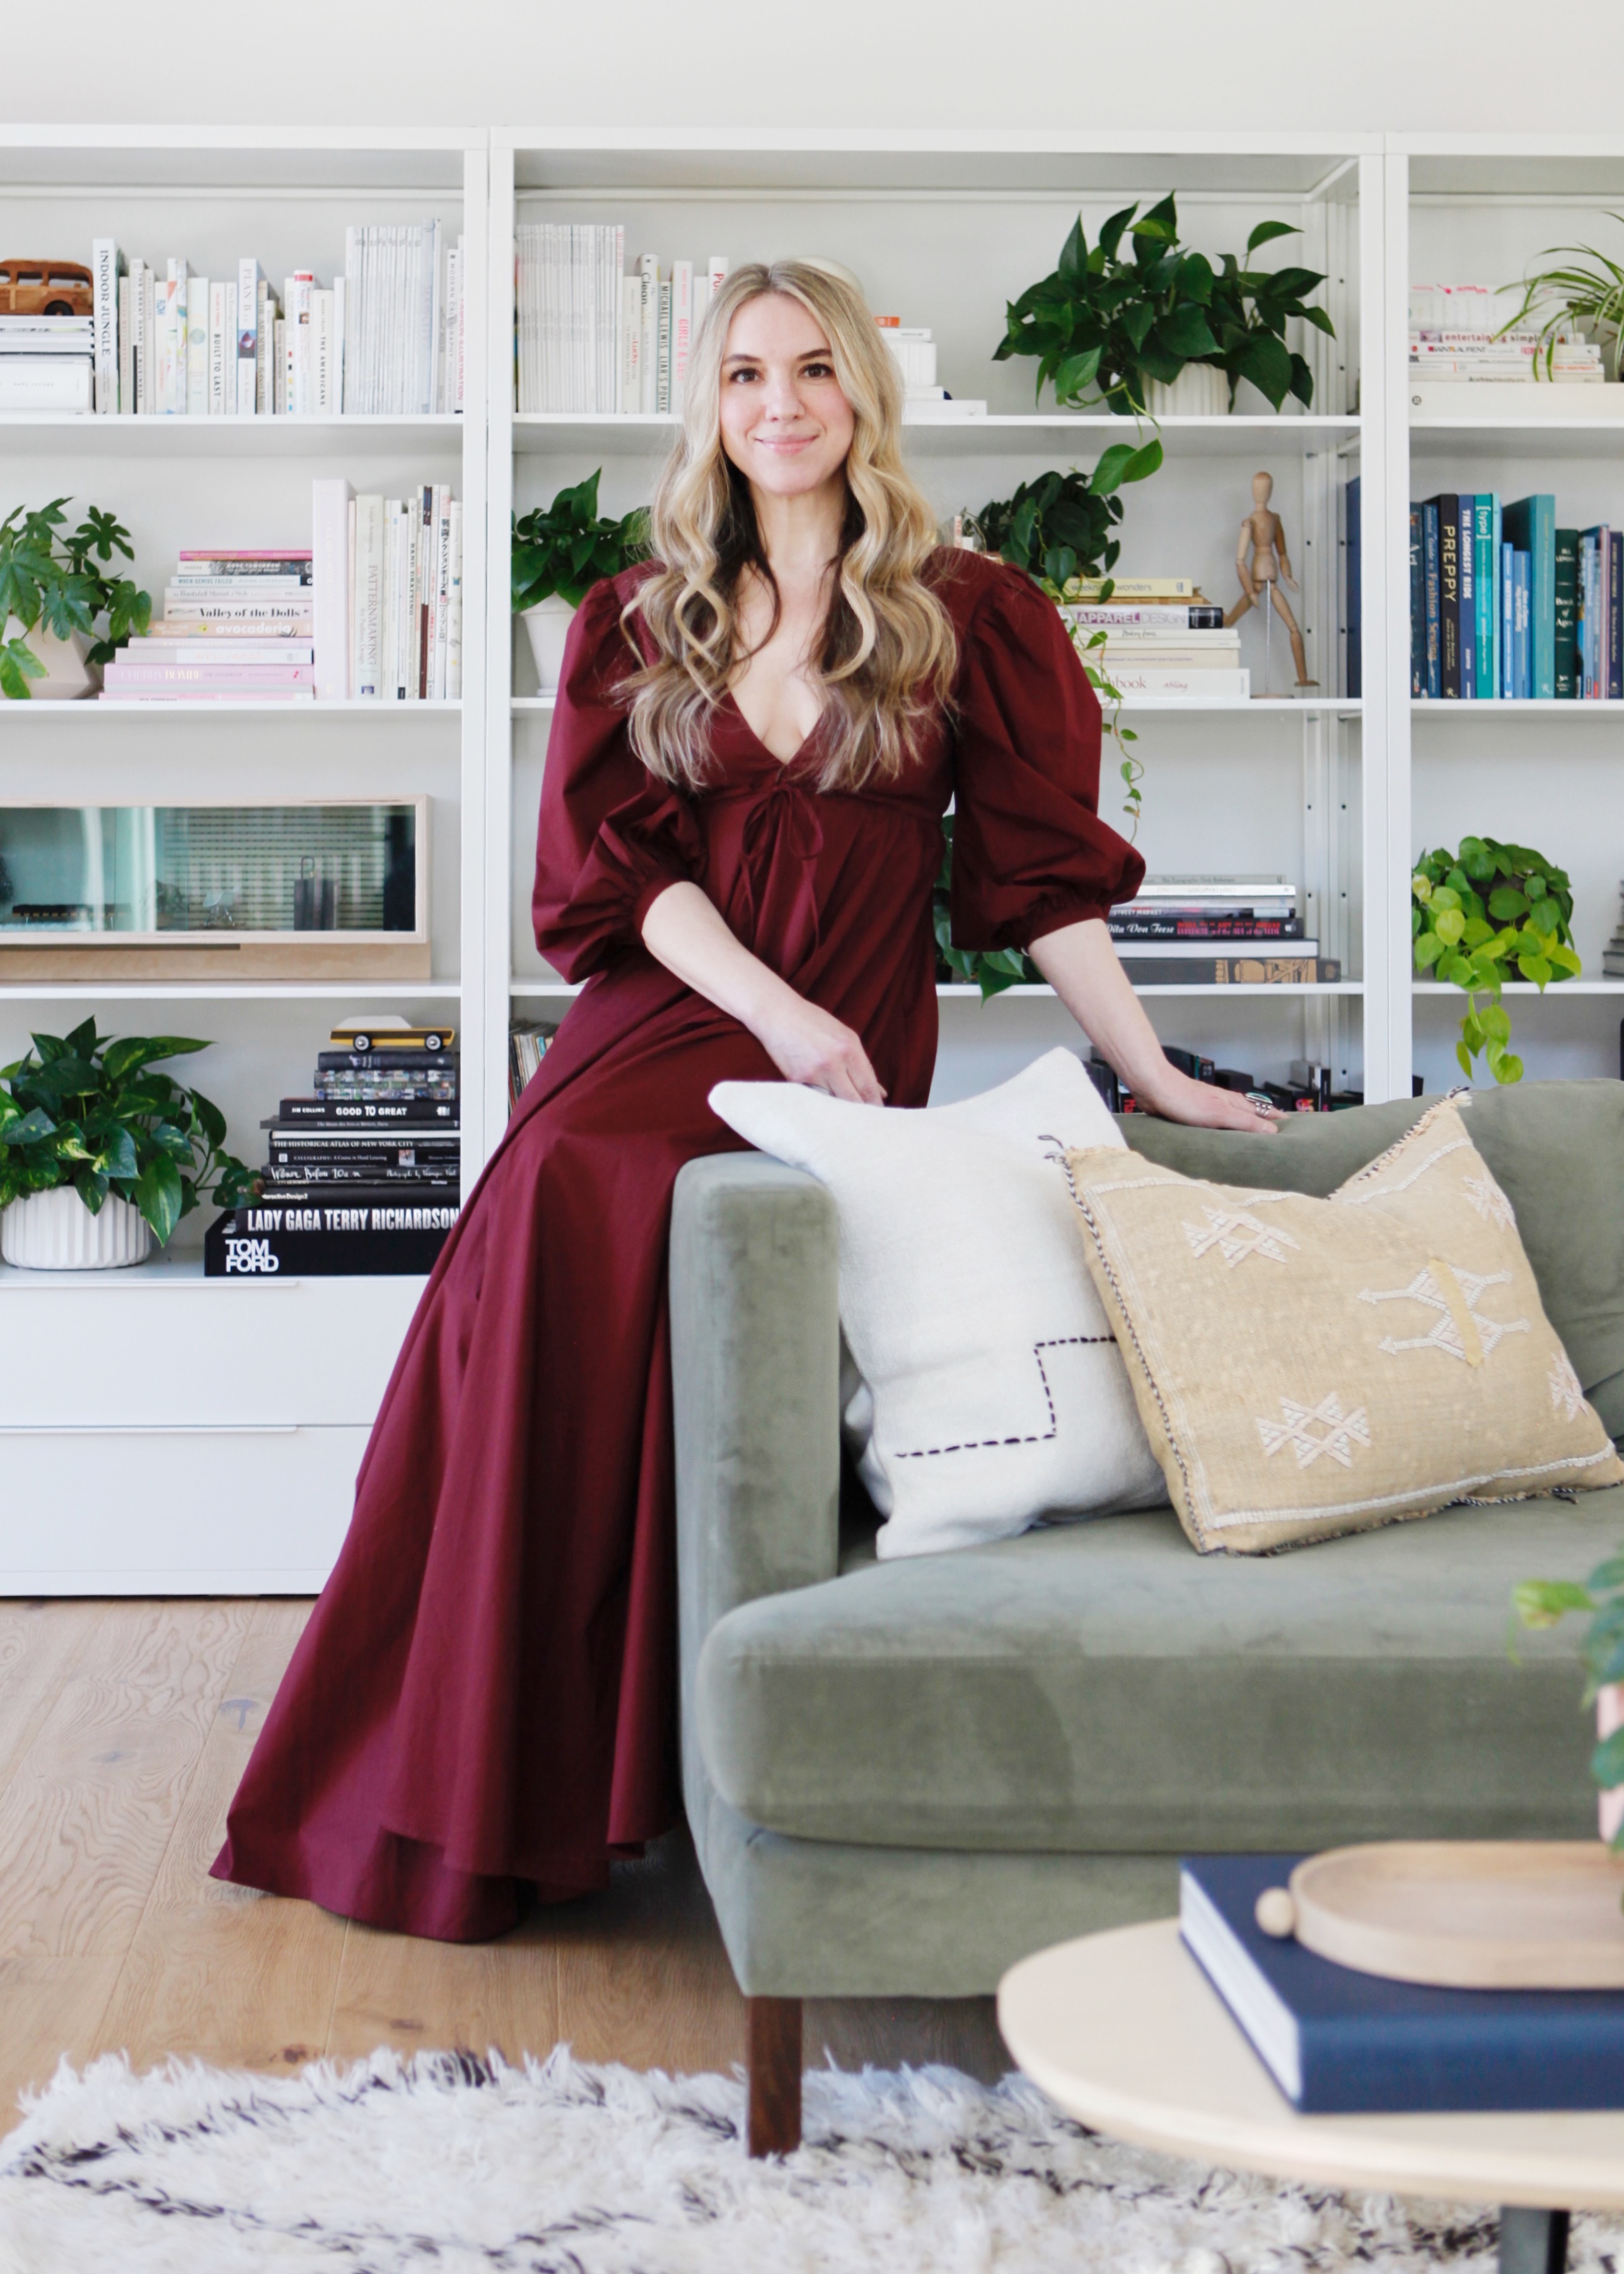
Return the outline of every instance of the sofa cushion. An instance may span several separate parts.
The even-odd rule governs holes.
[[[1240,1188],[1195,1179],[1112,1147],[1066,1156],[1088,1259],[1181,1522],[1202,1552],[1253,1553],[1426,1515],[1468,1496],[1479,1502],[1624,1483],[1624,1468],[1545,1314],[1511,1206],[1468,1133],[1476,1115],[1442,1098],[1398,1142],[1325,1198],[1279,1187]]]
[[[1252,1560],[1193,1557],[1170,1510],[1093,1519],[939,1557],[858,1563],[831,1581],[741,1605],[711,1630],[697,1668],[695,1723],[707,1768],[723,1798],[756,1824],[786,1834],[881,1845],[1114,1852],[1303,1848],[1397,1836],[1587,1836],[1596,1822],[1575,1639],[1562,1631],[1525,1638],[1521,1665],[1508,1655],[1509,1592],[1523,1577],[1583,1577],[1624,1534],[1624,1486],[1564,1502],[1451,1509],[1427,1523],[1342,1537],[1304,1553]]]
[[[1604,1425],[1614,1437],[1624,1437],[1624,1082],[1595,1081],[1522,1084],[1474,1092],[1470,1113],[1472,1139],[1512,1203],[1545,1310]],[[1426,1100],[1395,1102],[1335,1114],[1290,1116],[1274,1141],[1179,1126],[1140,1115],[1124,1117],[1121,1126],[1133,1149],[1184,1174],[1234,1185],[1284,1186],[1324,1196],[1398,1139],[1426,1110]]]

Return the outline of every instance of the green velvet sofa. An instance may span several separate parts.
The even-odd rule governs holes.
[[[672,1233],[671,1305],[676,1411],[683,1774],[689,1822],[735,1975],[750,2002],[751,2138],[758,2151],[798,2137],[801,1998],[989,1993],[1013,1960],[1062,1938],[1174,1911],[1177,1856],[1191,1849],[1292,1849],[1393,1836],[1585,1836],[1596,1821],[1573,1638],[1559,1631],[1508,1652],[1508,1595],[1520,1577],[1582,1576],[1624,1538],[1624,1488],[1443,1514],[1265,1558],[1199,1557],[1167,1510],[1042,1528],[978,1549],[880,1563],[849,1478],[842,1526],[836,1239],[831,1202],[815,1179],[755,1153],[696,1160],[678,1178]],[[1550,1315],[1607,1427],[1624,1435],[1624,1083],[1538,1083],[1474,1096],[1470,1132],[1512,1201]],[[1424,1110],[1420,1100],[1292,1120],[1272,1142],[1128,1118],[1129,1143],[1184,1173],[1326,1193],[1395,1140]]]

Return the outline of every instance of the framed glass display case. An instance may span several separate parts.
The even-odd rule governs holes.
[[[183,956],[187,978],[430,976],[428,799],[324,799],[289,804],[222,802],[143,806],[0,805],[0,978],[171,976]]]

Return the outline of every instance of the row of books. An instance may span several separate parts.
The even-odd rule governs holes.
[[[460,1210],[459,1062],[455,1029],[418,1028],[387,1015],[339,1024],[319,1055],[311,1094],[282,1100],[276,1114],[265,1122],[268,1148],[258,1198],[221,1216],[205,1238],[206,1274],[221,1276],[426,1273],[431,1269]]]
[[[1107,923],[1125,973],[1138,985],[1314,984],[1341,979],[1340,960],[1320,955],[1319,939],[1306,936],[1297,886],[1280,875],[1201,875],[1147,877],[1132,901],[1115,906]]]
[[[1364,1103],[1363,1092],[1334,1090],[1330,1065],[1305,1059],[1291,1060],[1286,1083],[1258,1079],[1250,1072],[1220,1066],[1204,1054],[1175,1045],[1162,1045],[1165,1058],[1188,1077],[1273,1105],[1282,1113],[1342,1111]],[[1096,1050],[1086,1060],[1087,1070],[1108,1108],[1115,1113],[1131,1113],[1148,1111]]]
[[[1409,360],[1412,376],[1418,380],[1601,384],[1605,376],[1600,347],[1583,338],[1575,327],[1563,321],[1546,333],[1538,324],[1519,320],[1523,296],[1518,289],[1464,284],[1411,286],[1410,295]]]
[[[642,254],[628,273],[624,226],[549,223],[520,227],[515,242],[515,399],[519,412],[668,413],[681,411],[694,326],[729,272],[727,256],[712,253],[703,266],[687,259],[662,264],[658,253]]]
[[[508,1099],[510,1113],[516,1107],[523,1093],[539,1069],[547,1049],[557,1030],[556,1023],[523,1022],[513,1022],[509,1033],[508,1067]]]
[[[1251,673],[1240,664],[1240,632],[1224,626],[1222,608],[1207,599],[1193,580],[1174,577],[1113,580],[1109,599],[1087,598],[1062,610],[1079,651],[1123,697],[1248,698]]]
[[[93,242],[90,312],[53,319],[0,318],[0,408],[166,417],[423,415],[462,410],[464,388],[464,239],[446,245],[437,221],[417,226],[360,226],[345,231],[345,268],[324,285],[314,270],[297,270],[276,288],[253,258],[244,257],[226,276],[197,276],[184,256],[170,256],[161,269],[135,256],[126,260],[113,238]]]
[[[1585,531],[1557,527],[1555,495],[1540,493],[1503,506],[1497,493],[1444,494],[1410,507],[1411,695],[1440,699],[1619,699],[1624,696],[1624,534],[1602,524]]]

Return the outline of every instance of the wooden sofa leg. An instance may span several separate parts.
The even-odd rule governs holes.
[[[748,1999],[748,2148],[750,2157],[793,2152],[801,2142],[802,2003],[799,1999],[751,1996]]]

